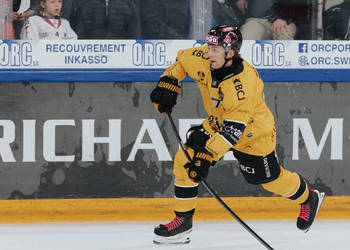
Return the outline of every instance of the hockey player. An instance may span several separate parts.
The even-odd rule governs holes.
[[[206,45],[179,51],[177,59],[161,76],[156,88],[151,92],[150,97],[152,102],[159,113],[171,112],[175,106],[180,89],[179,83],[188,75],[195,80],[201,93],[204,105],[208,115],[201,126],[191,128],[187,134],[186,148],[193,161],[188,161],[181,148],[175,156],[173,171],[175,178],[175,218],[167,224],[161,224],[154,229],[154,243],[186,243],[190,242],[189,234],[192,229],[192,218],[195,211],[198,185],[202,178],[206,178],[210,168],[230,150],[239,162],[241,173],[249,184],[261,185],[264,189],[292,200],[301,205],[300,214],[297,219],[297,227],[302,230],[307,231],[310,227],[324,199],[324,193],[310,189],[303,177],[296,173],[289,171],[279,164],[275,151],[276,145],[276,129],[273,115],[265,103],[264,84],[255,68],[246,61],[241,58],[239,53],[242,43],[242,36],[240,31],[237,27],[224,25],[211,28],[206,37]]]
[[[24,26],[24,28],[22,32],[21,39],[30,40],[37,40],[44,39],[42,40],[69,39],[78,39],[76,34],[71,27],[69,21],[65,19],[60,17],[62,6],[62,0],[40,0],[40,5],[41,9],[40,14],[29,17],[27,22]]]

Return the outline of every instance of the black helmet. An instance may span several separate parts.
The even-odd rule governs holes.
[[[243,41],[242,35],[238,27],[234,26],[225,25],[222,25],[211,28],[206,36],[205,42],[209,45],[217,45],[222,46],[225,50],[226,53],[230,51],[230,50],[234,48],[236,52],[236,54],[238,54],[242,45],[242,41]]]

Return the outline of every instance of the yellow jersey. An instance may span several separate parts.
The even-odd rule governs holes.
[[[234,149],[247,154],[259,156],[264,156],[273,152],[276,146],[276,133],[274,119],[273,115],[265,103],[265,96],[263,90],[264,84],[255,68],[243,59],[235,58],[232,67],[211,71],[210,62],[207,54],[208,50],[208,46],[203,46],[178,51],[177,60],[161,75],[176,78],[180,83],[187,75],[194,79],[200,90],[202,97],[205,110],[208,114],[208,118],[202,124],[205,129],[212,135],[206,144],[206,149],[213,153],[216,160],[220,159],[228,150]]]

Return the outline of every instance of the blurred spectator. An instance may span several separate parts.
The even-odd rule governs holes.
[[[213,12],[214,23],[213,25],[215,26],[223,24],[230,24],[239,27],[243,24],[244,20],[244,16],[247,2],[246,0],[242,1],[231,0],[213,0],[213,7],[212,14]],[[240,6],[238,5],[242,2],[244,6]]]
[[[166,35],[164,28],[165,24],[163,24],[164,16],[166,15],[164,2],[161,0],[141,0],[136,4],[138,4],[141,26],[141,39],[160,39],[165,37]]]
[[[324,14],[323,25],[324,23],[324,40],[350,40],[350,0],[344,0],[344,2],[331,7],[327,9]]]
[[[35,4],[31,3],[31,1],[29,0],[13,0],[13,11],[12,15],[13,25],[15,33],[15,39],[20,39],[21,30],[22,30],[24,24],[29,17],[35,14]]]
[[[332,7],[336,5],[340,4],[344,2],[344,0],[324,0],[324,9],[327,10]]]
[[[274,0],[263,0],[265,1],[257,0],[235,0],[237,8],[245,15],[245,18],[253,17],[258,18],[263,18],[270,14],[271,10],[273,6]]]
[[[304,0],[279,0],[265,1],[257,0],[253,1],[243,0],[239,0],[238,6],[241,10],[245,8],[245,9],[249,10],[249,5],[253,6],[251,15],[241,29],[244,39],[249,40],[281,40],[304,39],[309,39],[310,35],[309,28],[309,11],[310,5]],[[244,5],[243,2],[247,2]]]
[[[53,39],[77,39],[77,35],[72,29],[70,25],[68,20],[60,17],[61,12],[62,8],[62,0],[40,0],[40,14],[29,17],[28,20],[23,29],[21,37],[23,39],[33,40],[46,39],[44,40]]]
[[[141,39],[188,39],[189,30],[190,22],[190,1],[186,0],[139,0],[138,4],[140,12],[141,26]]]
[[[9,0],[0,0],[1,7],[0,12],[0,40],[13,40],[14,38],[14,31],[12,23],[11,12],[11,1]]]
[[[67,19],[69,22],[72,14],[72,8],[73,0],[64,0],[63,3],[62,8],[62,12],[61,17]]]
[[[79,38],[84,39],[125,39],[140,38],[141,32],[139,14],[137,7],[134,0],[74,0],[72,5],[73,7],[70,18],[73,29],[77,31]]]

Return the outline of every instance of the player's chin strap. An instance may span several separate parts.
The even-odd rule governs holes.
[[[235,57],[228,58],[227,60],[227,56],[228,52],[224,54],[226,55],[225,58],[225,62],[223,66],[221,67],[226,67],[224,66],[228,63],[226,62],[233,61],[233,58]]]
[[[230,61],[234,62],[233,61],[233,60],[236,54],[230,58],[227,58],[227,56],[229,52],[230,51],[225,52],[225,61],[222,67],[218,68],[221,69],[227,66],[224,66]]]
[[[230,213],[246,230],[258,240],[261,244],[265,246],[266,249],[273,250],[273,248],[267,243],[241,219],[233,212],[219,196],[215,193],[213,189],[209,186],[204,178],[203,179],[202,177],[201,182],[203,185],[212,196]],[[171,126],[175,134],[177,140],[185,155],[189,162],[192,160],[189,154],[184,145],[176,127],[172,117],[170,113],[168,112],[167,111],[167,115],[171,124]]]

